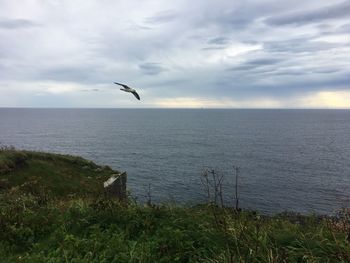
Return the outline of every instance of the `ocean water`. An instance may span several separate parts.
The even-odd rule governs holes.
[[[198,204],[206,200],[199,176],[205,168],[212,168],[225,175],[224,188],[225,201],[227,205],[233,204],[233,165],[240,166],[239,183],[240,206],[246,209],[254,209],[264,213],[278,213],[286,210],[304,213],[332,213],[343,207],[350,207],[350,110],[218,110],[200,109],[196,110],[182,109],[30,109],[0,108],[0,144],[11,145],[21,149],[35,150],[78,155],[119,170],[128,172],[128,186],[132,194],[141,202],[145,200],[149,184],[153,202],[175,202],[185,204]]]

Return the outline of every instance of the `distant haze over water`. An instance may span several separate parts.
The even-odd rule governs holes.
[[[0,143],[4,145],[14,145],[16,148],[79,155],[105,165],[128,172],[128,185],[132,194],[140,200],[144,200],[150,183],[152,200],[159,202],[176,202],[190,204],[203,203],[205,198],[200,181],[201,173],[205,167],[211,167],[226,174],[226,182],[232,182],[233,165],[240,166],[240,198],[242,208],[255,209],[265,213],[273,213],[285,211],[331,213],[342,207],[350,207],[350,110],[201,110],[179,109],[175,110],[157,109],[32,109],[0,108]],[[233,188],[232,183],[224,188],[227,204],[232,204]]]

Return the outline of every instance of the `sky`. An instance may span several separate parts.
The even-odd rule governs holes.
[[[350,108],[350,0],[243,0],[179,0],[175,1],[149,0],[145,1],[133,0],[0,0],[0,107],[136,108]],[[141,97],[141,101],[136,100],[132,95],[119,90],[114,81],[124,83],[136,89]]]

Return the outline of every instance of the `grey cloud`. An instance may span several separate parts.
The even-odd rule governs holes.
[[[223,94],[227,96],[233,96],[237,99],[246,99],[263,97],[269,97],[278,99],[281,98],[286,98],[294,96],[302,96],[310,92],[321,91],[325,90],[328,91],[332,90],[336,91],[343,90],[349,90],[348,84],[350,80],[349,76],[341,75],[334,76],[331,78],[306,78],[309,76],[300,71],[299,73],[296,71],[286,75],[280,75],[276,74],[272,76],[273,81],[269,83],[265,83],[252,75],[243,77],[238,77],[242,75],[229,75],[213,85],[213,90],[207,90],[205,93],[215,97],[217,92],[216,87],[219,86]]]
[[[348,24],[345,24],[337,28],[336,31],[338,33],[350,33],[350,23],[346,23]]]
[[[45,70],[41,72],[39,78],[43,78],[48,80],[63,81],[86,81],[93,73],[88,69],[84,67],[81,68],[77,67],[65,66],[67,67],[62,66],[64,67],[59,67],[47,70]]]
[[[198,22],[197,20],[197,26],[200,27],[206,27],[209,25],[215,25],[222,29],[226,29],[232,31],[241,29],[245,28],[255,20],[254,13],[246,13],[240,12],[235,9],[228,12],[214,12],[202,17]]]
[[[208,51],[213,50],[221,50],[226,48],[226,46],[208,46],[210,47],[205,47],[200,50],[205,50],[203,51],[208,50],[210,50]]]
[[[264,47],[266,51],[271,52],[295,53],[315,52],[324,50],[328,50],[342,46],[344,45],[342,44],[333,43],[329,43],[318,41],[312,41],[313,37],[300,37],[302,38],[298,38],[278,41],[270,41],[264,42]]]
[[[270,65],[278,63],[284,60],[277,58],[259,58],[261,59],[256,59],[248,61],[247,64],[252,65],[258,66],[265,65]]]
[[[250,1],[214,1],[210,4],[200,13],[194,8],[189,12],[195,13],[194,19],[195,23],[192,25],[201,28],[216,27],[219,32],[227,34],[231,32],[240,32],[244,30],[254,29],[255,22],[262,18],[270,16],[271,14],[280,13],[286,10],[289,10],[295,7],[295,5],[302,3],[302,0],[286,1],[259,1],[252,0]],[[234,39],[238,37],[234,35]]]
[[[139,67],[144,74],[149,75],[157,75],[166,70],[160,63],[155,63],[147,62],[149,63],[144,63],[139,65]]]
[[[247,61],[237,66],[234,66],[227,69],[227,70],[234,71],[246,70],[250,70],[262,67],[274,65],[278,63],[283,61],[283,59],[277,58],[262,58],[258,59],[255,59]]]
[[[154,28],[148,26],[135,24],[132,24],[129,28],[132,30],[150,30]]]
[[[0,28],[7,29],[13,29],[28,28],[33,27],[38,25],[32,21],[24,19],[0,19]]]
[[[230,67],[225,70],[229,71],[242,71],[255,69],[257,67],[250,65],[244,64],[242,65]]]
[[[349,0],[344,2],[333,5],[312,10],[308,10],[289,13],[284,14],[270,17],[265,20],[266,23],[270,25],[276,25],[274,26],[294,24],[299,25],[327,20],[330,19],[338,19],[342,17],[350,17],[350,4]]]
[[[145,19],[145,23],[150,24],[161,24],[170,22],[176,19],[177,18],[177,14],[171,11],[163,11],[158,13],[153,16],[149,17]]]
[[[237,28],[244,28],[255,20],[255,17],[253,17],[247,14],[246,15],[242,14],[240,14],[236,11],[232,11],[231,13],[227,15],[223,21],[232,27]]]
[[[164,89],[164,87],[175,87],[180,88],[186,86],[187,86],[190,81],[191,80],[187,78],[183,78],[182,76],[180,77],[175,77],[164,79],[152,79],[149,85],[149,86],[158,90],[162,89],[163,91]],[[174,90],[173,88],[172,90]]]
[[[284,86],[278,87],[286,93],[292,92],[307,91],[330,90],[348,90],[350,89],[348,85],[350,81],[350,72],[339,74],[332,77],[324,76],[323,78],[315,76],[309,79],[305,78],[296,79],[290,84]]]
[[[307,74],[308,73],[304,70],[281,70],[274,72],[273,75],[278,76],[299,76]]]
[[[92,88],[94,89],[86,89],[80,90],[83,92],[97,92],[100,90],[96,88]]]
[[[305,69],[305,68],[297,70],[298,69],[294,69],[282,68],[283,69],[278,69],[271,73],[274,75],[279,76],[295,76],[321,74],[331,74],[336,73],[341,71],[341,69],[333,68],[315,68]]]
[[[13,34],[17,31],[6,29],[28,28],[36,24],[29,20],[23,21],[14,19],[5,23],[0,19],[0,52],[0,84],[13,81],[24,83],[48,82],[59,87],[64,82],[77,85],[80,91],[87,91],[83,94],[97,99],[87,106],[102,105],[112,100],[108,93],[114,88],[113,81],[136,81],[135,85],[147,90],[149,96],[158,100],[168,97],[205,97],[213,99],[223,97],[235,99],[242,97],[253,100],[266,97],[286,97],[290,94],[302,95],[313,91],[347,89],[350,81],[346,76],[346,69],[350,67],[349,46],[345,43],[331,43],[316,40],[326,35],[350,32],[350,27],[345,20],[346,15],[342,13],[340,20],[327,20],[322,23],[320,16],[314,18],[307,15],[311,10],[289,13],[298,6],[324,6],[326,1],[310,0],[307,4],[303,5],[305,0],[281,1],[274,0],[264,1],[257,0],[241,1],[214,0],[202,1],[197,0],[189,2],[185,6],[178,2],[165,4],[156,1],[156,8],[130,0],[122,7],[112,1],[108,7],[95,0],[91,0],[93,8],[81,10],[72,2],[71,7],[81,12],[81,17],[63,12],[68,10],[48,7],[41,1],[36,1],[42,13],[38,17],[35,9],[26,17],[45,22],[39,29],[31,31],[30,37],[26,34]],[[292,15],[301,17],[303,22],[320,22],[304,28],[293,28],[288,32],[261,22],[265,18],[273,19],[287,17]],[[259,50],[245,52],[229,57],[232,46],[226,51],[221,50],[235,43],[244,48],[245,44],[262,46]],[[137,17],[125,16],[121,19],[116,19],[114,9],[125,8],[121,12],[125,13],[131,8],[142,5],[144,9],[137,10]],[[72,105],[84,105],[78,100],[72,100]],[[19,12],[22,6],[9,0],[18,8]],[[175,11],[156,12],[168,8]],[[7,12],[1,10],[2,18]],[[218,94],[217,88],[224,90]],[[96,19],[103,14],[103,19]],[[18,88],[17,95],[22,92]],[[67,97],[74,96],[67,93]]]
[[[34,79],[40,80],[40,79],[53,81],[60,82],[72,82],[88,84],[112,83],[109,72],[101,65],[97,66],[89,65],[81,65],[52,67],[51,69],[47,69],[47,65],[43,65],[38,68],[36,73]]]
[[[317,68],[319,69],[314,69],[313,71],[314,73],[325,74],[330,74],[335,73],[340,71],[340,69],[328,68]]]
[[[207,43],[210,45],[224,45],[228,43],[229,41],[230,40],[226,37],[218,37],[210,39]]]
[[[287,67],[273,68],[269,70],[264,70],[259,69],[258,71],[254,71],[254,73],[260,73],[264,75],[277,76],[303,76],[301,75],[308,76],[314,76],[326,74],[331,74],[341,72],[341,69],[331,68],[303,68],[299,69],[289,68],[290,67],[286,66]]]

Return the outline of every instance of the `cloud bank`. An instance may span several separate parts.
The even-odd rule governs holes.
[[[48,1],[34,0],[13,1],[0,0],[0,107],[137,107],[264,108],[350,108],[350,1],[283,1],[271,0],[225,1],[221,0],[199,1],[179,1],[173,2],[156,0],[146,1],[79,0],[75,1],[63,0]],[[140,103],[114,86],[113,81],[123,82],[137,89],[141,97]]]

